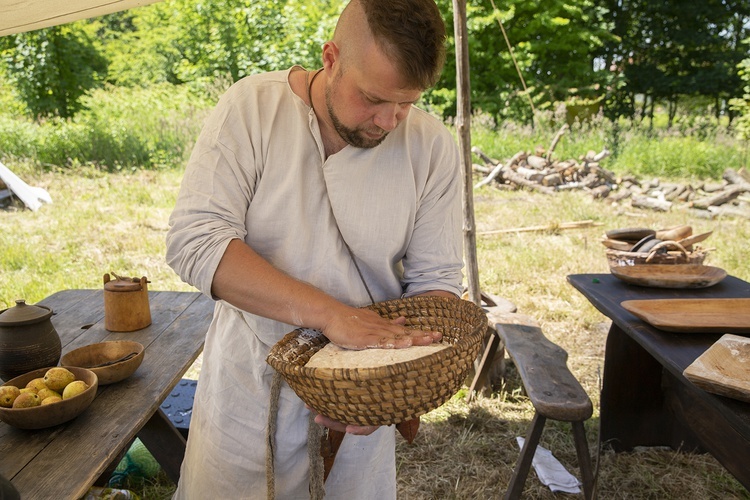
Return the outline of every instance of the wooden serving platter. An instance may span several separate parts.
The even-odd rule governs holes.
[[[646,287],[665,288],[678,288],[685,289],[710,287],[718,283],[726,277],[727,273],[722,269],[717,267],[695,264],[639,264],[641,265],[611,267],[611,273],[619,279],[627,283]]]
[[[750,298],[727,298],[709,299],[701,298],[699,299],[663,299],[641,300],[628,300],[621,303],[622,307],[649,324],[659,329],[674,332],[733,333],[745,334],[750,333]]]
[[[725,334],[690,365],[683,371],[684,376],[694,384],[702,389],[712,393],[744,401],[750,402],[750,339],[730,334]]]

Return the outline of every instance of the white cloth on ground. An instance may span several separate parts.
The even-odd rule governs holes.
[[[580,493],[581,482],[566,469],[554,456],[550,450],[538,445],[532,460],[532,464],[539,479],[544,485],[549,487],[552,492],[561,492],[575,494]],[[525,441],[524,437],[516,437],[519,448],[522,449]]]

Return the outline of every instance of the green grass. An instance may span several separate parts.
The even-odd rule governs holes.
[[[163,90],[109,90],[93,96],[89,112],[76,121],[37,123],[21,119],[13,100],[1,95],[6,113],[0,112],[0,155],[4,163],[29,184],[49,190],[54,202],[33,213],[17,205],[0,211],[0,310],[22,297],[32,304],[61,289],[101,287],[104,273],[149,277],[153,290],[191,290],[164,262],[168,218],[175,201],[185,159],[212,96],[198,102],[186,93],[172,97]],[[664,227],[690,223],[696,232],[714,231],[707,243],[712,249],[706,262],[750,281],[750,262],[747,258],[750,222],[739,219],[706,220],[686,211],[651,212],[591,199],[586,193],[566,192],[551,196],[523,191],[501,191],[489,185],[473,193],[477,232],[589,220],[601,225],[580,229],[476,235],[481,289],[514,302],[520,312],[538,319],[548,337],[568,351],[570,367],[597,406],[608,321],[566,282],[566,274],[608,271],[603,248],[599,241],[605,229],[632,226]],[[497,498],[508,483],[518,453],[514,436],[523,435],[533,413],[509,362],[505,382],[492,396],[467,405],[460,396],[426,416],[415,444],[397,443],[400,498]],[[599,151],[606,146],[615,154],[601,165],[620,174],[631,172],[641,177],[709,178],[718,181],[725,167],[740,169],[746,162],[747,144],[736,141],[727,129],[698,129],[694,122],[665,131],[597,121],[572,127],[554,151],[557,159],[578,158],[590,150]],[[602,455],[598,487],[601,498],[750,498],[745,490],[711,456],[682,454],[654,448],[637,453]],[[481,127],[479,116],[472,129],[473,143],[502,162],[521,150],[547,148],[558,127],[550,121],[531,129],[508,123],[494,128]],[[568,426],[549,425],[541,441],[575,474],[578,468]],[[170,498],[174,488],[163,475],[153,482],[131,486],[144,499]],[[529,498],[558,499],[530,473],[525,493]],[[590,445],[594,451],[598,411],[586,425]],[[199,377],[200,363],[190,373]]]
[[[696,126],[674,126],[671,130],[661,129],[649,130],[645,124],[633,124],[624,120],[616,124],[597,116],[589,122],[573,124],[554,150],[554,157],[560,159],[579,159],[589,151],[599,152],[606,148],[612,153],[602,166],[619,174],[631,174],[644,178],[657,177],[664,180],[677,179],[720,179],[726,168],[740,169],[748,164],[748,142],[737,139],[731,129],[716,125],[706,129]],[[522,150],[532,154],[540,148],[546,151],[559,127],[552,119],[539,123],[535,129],[513,123],[505,123],[493,128],[479,126],[472,129],[472,143],[479,145],[485,153],[500,161],[506,160]],[[487,120],[477,116],[476,122],[480,124]]]
[[[659,213],[613,206],[580,193],[561,193],[552,196],[520,191],[501,191],[488,186],[474,192],[477,232],[591,219],[602,226],[580,229],[477,235],[481,289],[515,302],[520,312],[538,319],[548,337],[569,352],[569,365],[597,407],[608,321],[564,280],[568,273],[607,272],[604,248],[598,241],[607,228],[641,225],[655,228],[688,223],[698,232],[711,230],[709,262],[750,281],[750,263],[746,258],[746,242],[750,240],[750,223],[740,219],[708,220],[694,218],[688,213]],[[148,277],[154,290],[190,290],[164,263],[166,225],[179,186],[181,171],[169,170],[105,173],[90,167],[44,171],[27,165],[15,170],[30,184],[49,190],[54,202],[35,212],[20,209],[0,210],[0,231],[4,239],[0,251],[0,307],[8,307],[18,297],[34,303],[59,290],[69,288],[100,288],[104,272]],[[523,394],[510,362],[505,383],[491,396],[467,405],[460,396],[426,416],[414,445],[398,440],[399,497],[410,499],[447,498],[496,498],[508,483],[518,452],[514,438],[524,434],[534,410]],[[678,454],[668,450],[652,449],[637,453],[603,454],[598,485],[601,498],[748,498],[747,492],[711,456]],[[542,441],[568,469],[577,474],[576,456],[568,426],[548,425]],[[163,474],[155,481],[130,485],[144,499],[170,498],[174,487]],[[529,498],[557,499],[530,473],[525,493]],[[595,449],[598,413],[586,425],[591,450]]]
[[[107,174],[88,166],[24,176],[24,171],[16,172],[30,184],[46,188],[54,202],[35,212],[24,210],[0,210],[0,232],[3,236],[3,243],[0,247],[0,268],[4,277],[0,289],[0,307],[9,307],[18,297],[34,303],[57,290],[68,288],[100,288],[103,284],[103,274],[111,272],[127,276],[147,276],[156,289],[188,289],[164,262],[167,219],[174,204],[181,173],[174,170],[140,171],[130,174]]]
[[[86,108],[72,119],[66,120],[55,118],[33,121],[16,112],[10,113],[0,111],[0,156],[14,158],[33,158],[35,162],[48,168],[94,165],[107,170],[172,167],[183,163],[189,155],[192,143],[200,129],[203,117],[216,100],[208,90],[162,84],[147,89],[109,88],[96,90],[84,99]]]

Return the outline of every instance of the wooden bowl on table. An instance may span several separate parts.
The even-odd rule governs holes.
[[[0,419],[10,425],[22,429],[40,429],[50,427],[64,423],[78,416],[92,403],[97,393],[98,383],[97,375],[89,370],[77,367],[65,367],[75,375],[75,380],[83,380],[89,387],[76,396],[53,403],[27,408],[8,408],[0,407]],[[52,367],[35,370],[14,378],[3,384],[3,386],[14,386],[20,389],[25,387],[31,380],[44,377],[45,373]]]
[[[138,342],[130,341],[108,341],[84,346],[67,353],[61,358],[61,365],[68,367],[81,367],[90,370],[96,374],[99,380],[99,385],[106,385],[121,381],[131,376],[142,363],[145,352],[144,346]]]
[[[710,287],[722,281],[728,274],[722,269],[717,267],[698,264],[639,264],[630,266],[611,267],[611,273],[617,278],[627,283],[646,287],[663,288],[678,288],[690,289]]]

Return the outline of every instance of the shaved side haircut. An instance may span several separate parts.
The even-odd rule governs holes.
[[[348,65],[349,56],[354,56],[364,40],[371,36],[383,53],[390,57],[403,76],[408,88],[424,90],[436,84],[442,71],[446,56],[446,30],[441,14],[434,0],[352,0],[343,11],[334,35],[335,40],[348,42],[341,45],[342,56]],[[370,33],[360,33],[362,21],[366,23]]]

